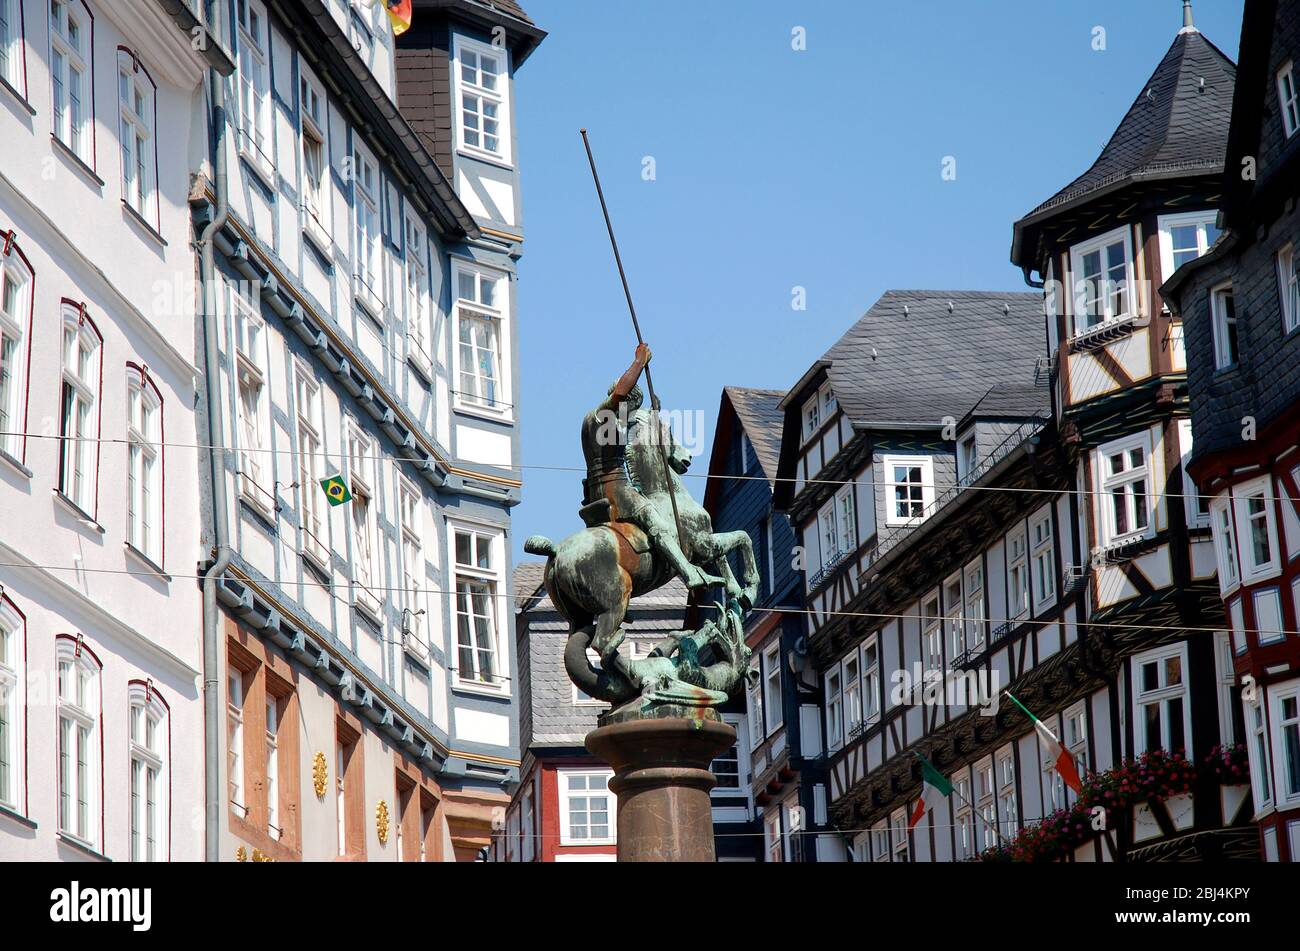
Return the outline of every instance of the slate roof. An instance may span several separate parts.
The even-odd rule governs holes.
[[[1078,199],[1120,178],[1135,179],[1164,171],[1188,169],[1222,170],[1236,73],[1235,65],[1198,31],[1180,32],[1093,165],[1085,172],[1030,214]]]
[[[496,10],[529,24],[534,23],[518,3],[513,0],[471,0],[477,5]]]
[[[856,427],[869,428],[870,424],[914,424],[938,427],[945,415],[960,419],[993,383],[1032,384],[1036,360],[1046,353],[1041,296],[1037,293],[960,291],[893,290],[886,292],[824,356],[831,385],[840,406]]]
[[[992,386],[966,414],[967,419],[989,419],[993,418],[1018,419],[1043,416],[1051,411],[1051,394],[1044,374],[1042,383],[1021,383],[999,384]]]
[[[731,386],[727,385],[724,389],[757,455],[764,474],[771,481],[777,478],[784,413],[779,405],[786,394],[782,390],[759,389]]]

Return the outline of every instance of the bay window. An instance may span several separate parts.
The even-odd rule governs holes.
[[[1219,237],[1220,231],[1217,225],[1217,210],[1206,210],[1162,216],[1158,217],[1159,238],[1163,276],[1166,280],[1179,268],[1206,253]]]
[[[1119,543],[1150,534],[1150,476],[1148,464],[1149,442],[1148,434],[1144,432],[1100,446],[1097,453],[1100,472],[1100,515],[1103,545]]]
[[[141,368],[131,367],[127,384],[128,400],[127,423],[128,458],[128,543],[156,565],[162,566],[162,505],[163,468],[162,463],[162,402],[160,394]]]
[[[926,517],[934,501],[934,482],[932,461],[929,457],[913,456],[885,456],[882,463],[885,475],[887,507],[887,525],[907,525]]]
[[[1101,325],[1134,315],[1134,303],[1132,299],[1132,256],[1130,235],[1127,225],[1071,248],[1071,271],[1073,278],[1073,308],[1076,336]]]
[[[1134,682],[1133,697],[1134,755],[1157,749],[1173,753],[1190,750],[1191,728],[1188,688],[1185,676],[1187,657],[1186,644],[1180,643],[1135,655],[1132,661]]]
[[[1293,683],[1288,687],[1270,688],[1272,706],[1274,759],[1276,772],[1276,790],[1279,808],[1291,806],[1300,801],[1300,686]]]
[[[1252,703],[1243,702],[1249,740],[1248,758],[1250,769],[1253,796],[1257,815],[1273,805],[1273,784],[1271,746],[1263,701],[1258,699]]]
[[[102,338],[94,324],[86,314],[84,305],[64,304],[62,388],[60,426],[61,448],[59,483],[59,492],[89,517],[94,515],[97,485],[99,450],[98,438],[99,416],[97,404],[101,382]]]
[[[57,650],[57,744],[58,832],[93,850],[101,851],[101,801],[102,765],[100,757],[101,745],[100,665],[79,640],[59,638]]]
[[[456,35],[454,44],[456,65],[452,72],[455,80],[459,117],[458,128],[460,149],[509,165],[511,157],[508,96],[509,74],[506,50]]]
[[[457,401],[460,405],[502,413],[507,410],[508,388],[503,369],[504,364],[502,338],[504,323],[503,276],[457,263],[455,268],[457,343]]]
[[[1212,290],[1210,296],[1215,364],[1216,369],[1227,369],[1237,364],[1239,359],[1239,347],[1238,326],[1232,285],[1228,284]]]
[[[1290,333],[1300,326],[1300,277],[1297,272],[1295,249],[1292,244],[1288,244],[1277,253],[1277,265],[1284,333]]]
[[[49,7],[50,69],[52,88],[53,131],[56,138],[89,167],[94,168],[93,109],[92,77],[93,73],[93,18],[83,0],[51,0]]]
[[[118,64],[119,116],[123,198],[127,205],[156,230],[161,229],[157,198],[157,153],[154,135],[156,116],[156,86],[133,52],[118,49]]]
[[[493,687],[503,686],[499,649],[498,593],[503,582],[500,564],[501,537],[465,527],[453,529],[453,558],[455,578],[458,664],[457,678],[462,683]]]
[[[1237,553],[1235,522],[1231,492],[1212,501],[1210,506],[1211,524],[1215,545],[1219,579],[1221,590],[1227,592],[1240,582],[1240,574]]]
[[[26,406],[26,384],[30,346],[31,290],[35,275],[14,242],[12,233],[0,234],[0,451],[15,459],[21,460],[25,446]]]
[[[168,719],[166,705],[148,685],[136,682],[130,685],[129,698],[130,820],[130,853],[132,861],[143,862],[165,861],[168,856],[169,778],[167,773]]]
[[[1232,503],[1235,510],[1237,532],[1240,542],[1242,576],[1245,581],[1256,580],[1276,572],[1280,564],[1280,554],[1272,493],[1269,477],[1263,477],[1234,487]]]

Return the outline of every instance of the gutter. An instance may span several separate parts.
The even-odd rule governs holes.
[[[205,793],[205,861],[219,862],[220,804],[222,800],[220,785],[220,737],[222,686],[219,674],[219,623],[216,584],[231,561],[225,475],[226,450],[209,449],[215,536],[216,559],[203,575],[203,638]],[[213,139],[215,147],[214,170],[216,201],[215,213],[199,237],[201,264],[199,303],[204,335],[204,370],[208,416],[209,444],[214,448],[222,445],[221,408],[217,327],[214,240],[228,217],[228,178],[225,136],[226,114],[224,80],[209,72]]]

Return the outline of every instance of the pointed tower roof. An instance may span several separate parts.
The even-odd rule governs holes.
[[[1237,69],[1231,60],[1209,41],[1190,23],[1190,8],[1185,8],[1184,25],[1091,167],[1015,224],[1011,261],[1023,267],[1036,264],[1034,242],[1027,233],[1060,212],[1136,182],[1194,175],[1213,175],[1222,171]]]

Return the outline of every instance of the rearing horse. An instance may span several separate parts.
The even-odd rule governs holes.
[[[674,574],[669,563],[655,556],[643,530],[628,522],[612,522],[584,528],[557,545],[544,536],[531,536],[524,544],[525,552],[548,556],[543,580],[555,606],[572,626],[565,652],[565,668],[574,682],[590,696],[617,704],[636,697],[638,690],[616,650],[623,639],[622,627],[630,599],[662,587]],[[727,595],[747,610],[756,601],[759,577],[751,540],[745,531],[714,533],[710,516],[683,487],[679,475],[687,471],[692,458],[652,410],[641,409],[631,414],[626,459],[628,477],[645,498],[671,519],[674,498],[681,535],[680,546],[689,561],[724,578]],[[736,579],[726,556],[737,549],[742,553],[742,582]],[[589,646],[601,656],[602,670],[593,669],[585,654]],[[669,467],[663,466],[666,451]]]

